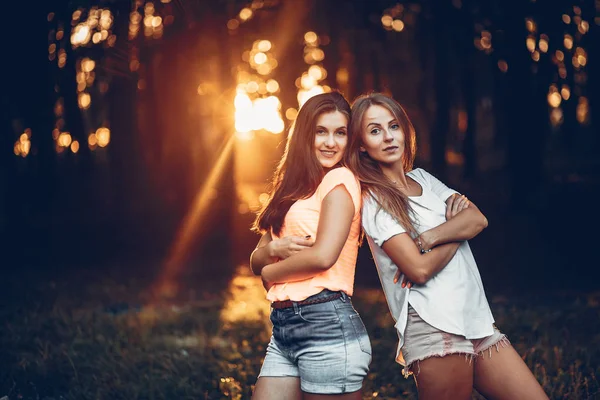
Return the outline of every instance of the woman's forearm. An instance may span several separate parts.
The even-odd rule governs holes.
[[[422,233],[420,236],[424,244],[431,248],[447,243],[469,240],[477,235],[488,226],[488,222],[485,216],[475,208],[466,208],[451,219],[434,228]]]
[[[263,245],[265,246],[258,247],[253,251],[250,257],[250,265],[252,272],[256,275],[261,275],[261,271],[266,265],[275,263],[277,261],[277,257],[274,256],[270,250],[269,244]]]
[[[431,251],[421,255],[421,262],[417,264],[417,268],[413,270],[412,269],[410,274],[406,273],[407,277],[414,283],[422,285],[425,283],[447,266],[454,256],[460,245],[461,244],[457,242],[440,245]]]
[[[328,269],[334,264],[336,260],[327,259],[319,249],[318,247],[312,247],[296,254],[284,260],[264,266],[261,273],[262,278],[271,283],[290,282],[308,279]]]
[[[408,234],[403,234],[394,236],[384,243],[382,247],[391,260],[408,279],[415,284],[423,285],[445,267],[449,263],[456,252],[460,244],[458,242],[441,245],[426,253],[422,254]]]

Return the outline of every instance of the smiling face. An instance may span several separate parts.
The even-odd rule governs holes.
[[[398,162],[402,162],[405,148],[405,137],[399,122],[393,114],[385,107],[378,105],[371,105],[365,113],[361,126],[361,139],[362,145],[360,151],[365,152],[374,160],[382,164],[390,165]]]
[[[324,169],[330,169],[337,165],[342,160],[348,141],[348,118],[342,113],[338,111],[334,111],[321,114],[316,121],[314,149],[317,159]]]

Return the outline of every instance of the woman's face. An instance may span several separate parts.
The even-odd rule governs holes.
[[[366,110],[361,126],[361,137],[362,145],[359,150],[366,153],[374,160],[382,164],[393,164],[397,162],[402,162],[405,147],[404,134],[400,126],[399,122],[387,108],[379,105],[372,105]]]
[[[347,130],[348,132],[348,118],[342,113],[338,111],[334,111],[321,114],[317,119],[316,123],[315,134],[314,150],[317,158],[324,169],[328,169],[332,168],[342,160],[348,141]]]

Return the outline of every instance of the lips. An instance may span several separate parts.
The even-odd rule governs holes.
[[[333,158],[338,153],[334,151],[330,151],[320,150],[320,152],[324,157],[329,158]]]
[[[384,147],[383,151],[388,152],[392,152],[398,149],[398,146],[389,146],[385,148]]]

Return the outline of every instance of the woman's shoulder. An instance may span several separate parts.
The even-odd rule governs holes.
[[[415,168],[407,173],[407,175],[408,175],[419,182],[419,183],[428,185],[430,181],[431,174],[422,168]]]
[[[326,186],[329,184],[344,183],[355,184],[360,186],[358,179],[352,171],[346,167],[341,166],[333,169],[327,172],[323,178],[321,184]]]
[[[341,167],[334,168],[327,172],[325,175],[324,179],[328,177],[345,178],[357,179],[355,174],[348,168],[343,166],[339,166]]]

